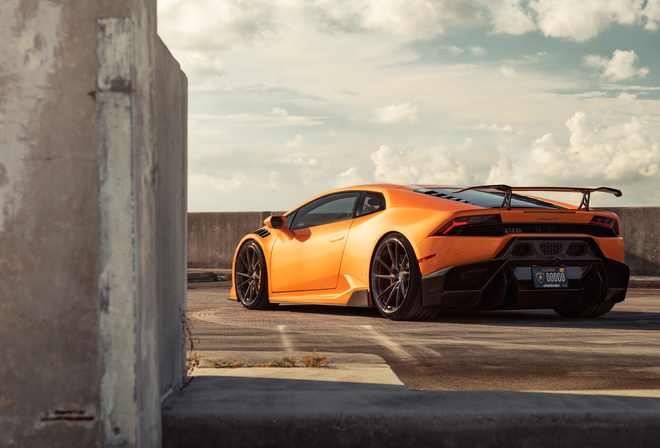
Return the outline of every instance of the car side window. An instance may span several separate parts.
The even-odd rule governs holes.
[[[353,218],[353,212],[356,200],[359,193],[355,192],[342,193],[334,194],[320,198],[313,202],[304,206],[296,212],[295,216],[291,224],[290,229],[295,230],[337,222]]]
[[[365,192],[361,197],[357,208],[356,217],[367,215],[385,209],[385,201],[383,197],[380,193],[370,192]]]

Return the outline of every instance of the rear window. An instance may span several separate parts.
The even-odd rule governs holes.
[[[420,188],[414,190],[415,192],[445,199],[469,204],[486,208],[500,208],[504,200],[504,193],[498,191],[476,190],[469,190],[458,193],[454,193],[458,188],[454,190],[450,189],[430,189]],[[511,203],[511,208],[540,208],[563,209],[563,207],[537,199],[516,194],[512,194]]]

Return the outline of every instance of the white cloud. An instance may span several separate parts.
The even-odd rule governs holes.
[[[658,28],[658,22],[660,22],[660,0],[648,0],[645,7],[644,6],[643,15],[646,20],[645,29],[649,31],[656,31]]]
[[[376,32],[383,32],[415,38],[421,38],[443,33],[447,27],[469,25],[482,19],[482,9],[478,2],[466,2],[462,0],[356,0],[348,1],[326,0],[317,0],[307,3],[307,11],[315,17],[323,25],[332,30],[341,30],[355,32],[371,31]]]
[[[355,0],[349,1],[325,0],[160,0],[158,4],[159,20],[159,34],[180,59],[183,51],[218,51],[249,46],[268,47],[288,34],[295,33],[309,26],[325,32],[386,34],[406,39],[424,39],[446,33],[452,29],[488,26],[496,33],[519,35],[539,29],[547,36],[582,41],[593,38],[613,24],[639,24],[652,31],[657,29],[660,18],[660,2],[656,0],[593,0],[585,1],[563,0],[474,0]]]
[[[239,189],[243,184],[245,179],[243,175],[239,173],[234,174],[229,177],[220,177],[216,175],[210,175],[196,172],[192,172],[189,174],[188,183],[190,189],[197,190],[209,190],[207,189],[216,190],[222,192],[229,192]]]
[[[294,148],[299,146],[305,142],[306,142],[306,139],[300,134],[296,134],[294,138],[291,140],[285,143],[286,148]]]
[[[159,26],[159,33],[170,47],[183,50],[206,51],[220,50],[252,41],[257,37],[265,38],[273,33],[275,26],[273,19],[277,8],[283,6],[274,1],[247,0],[199,1],[172,0],[160,0],[158,4],[159,14],[159,20],[168,26]]]
[[[350,186],[358,185],[366,183],[360,174],[357,167],[350,167],[349,169],[341,173],[336,176],[335,187],[338,188]]]
[[[300,152],[285,156],[281,160],[281,162],[293,164],[301,167],[305,167],[315,169],[320,167],[324,164],[315,158],[306,156],[304,153]]]
[[[633,117],[626,121],[613,124],[597,121],[592,121],[582,112],[577,112],[565,123],[571,134],[568,145],[557,144],[551,134],[547,134],[532,142],[529,152],[525,155],[517,155],[505,149],[500,149],[501,157],[499,163],[492,168],[488,182],[511,182],[515,184],[566,185],[582,186],[586,184],[610,184],[614,187],[628,186],[655,180],[660,173],[660,148],[657,141],[650,137],[637,118]]]
[[[589,55],[585,56],[584,60],[587,65],[596,68],[603,68],[602,77],[614,81],[620,81],[636,77],[644,77],[649,73],[649,69],[644,67],[639,69],[635,68],[635,63],[638,57],[633,50],[629,51],[615,50],[611,59],[609,59],[596,55]]]
[[[440,48],[447,50],[451,55],[457,56],[463,54],[466,50],[460,47],[453,45],[448,46],[441,46]],[[478,46],[473,46],[466,48],[470,53],[475,56],[482,56],[486,54],[486,50],[482,47]]]
[[[340,2],[336,0],[316,0],[307,4],[307,9],[321,25],[333,30],[356,32],[370,31],[405,36],[409,38],[423,38],[445,33],[451,28],[474,27],[488,24],[495,33],[519,35],[539,29],[547,36],[583,41],[593,38],[613,24],[628,24],[645,23],[645,29],[655,30],[660,19],[660,7],[657,0],[594,0],[584,1],[564,0],[482,0],[469,2],[462,0],[355,0],[348,2]]]
[[[503,141],[510,142],[516,140],[524,135],[524,131],[519,128],[515,128],[511,125],[507,125],[487,124],[484,123],[474,126],[474,129],[481,130],[485,130],[493,132],[497,134],[497,139],[500,141],[505,142]]]
[[[515,69],[509,66],[504,66],[500,68],[500,72],[505,78],[512,79],[516,77],[516,73]]]
[[[220,57],[216,52],[210,51],[184,51],[177,53],[176,59],[180,64],[182,69],[190,79],[191,78],[219,77],[224,74],[224,69],[222,61]]]
[[[387,0],[380,2],[368,2],[362,20],[362,25],[368,29],[393,32],[394,34],[415,35],[420,33],[432,35],[442,31],[441,19],[443,14],[437,3],[421,0]]]
[[[625,92],[621,92],[617,97],[619,99],[628,104],[633,104],[636,99],[637,99],[637,95],[635,94],[630,94]]]
[[[649,183],[655,168],[644,151],[636,153],[620,142],[625,122],[630,133],[637,135],[632,116],[648,131],[650,148],[660,142],[660,103],[657,98],[655,61],[614,57],[611,38],[619,38],[619,48],[648,52],[641,39],[658,37],[640,28],[651,29],[660,17],[660,0],[588,0],[573,2],[556,0],[213,0],[159,0],[159,31],[189,76],[189,149],[191,198],[204,196],[205,210],[286,207],[333,186],[378,181],[429,181],[441,183],[484,183],[498,172],[519,184],[535,156],[541,159],[562,154],[577,166],[565,165],[566,173],[598,175],[570,153],[578,144],[569,143],[569,135],[579,135],[563,124],[577,109],[611,123],[596,121],[584,135],[594,135],[583,151],[610,146],[612,153],[631,151],[634,160],[647,160],[635,170],[623,162],[606,170],[613,185],[617,175],[631,173]],[[630,23],[624,36],[620,28],[587,46],[569,41],[588,39],[616,23]],[[585,49],[601,56],[595,68],[574,64],[574,56]],[[578,177],[567,179],[557,172],[557,179],[582,185],[602,178]],[[618,77],[635,80],[644,75],[643,65],[653,70],[635,86],[616,81]],[[594,77],[604,75],[598,92],[589,91]],[[584,16],[604,3],[605,15]],[[489,33],[520,34],[529,29],[522,37],[492,37]],[[633,20],[616,5],[625,5],[637,14]],[[264,188],[279,188],[276,197],[261,194]],[[555,178],[538,171],[539,178],[555,185]],[[226,191],[220,204],[209,192]],[[651,204],[653,200],[638,194],[637,204]],[[190,10],[199,16],[190,22]],[[426,40],[445,32],[446,37]],[[539,43],[547,52],[539,53]]]
[[[304,186],[310,186],[315,185],[318,181],[327,171],[329,167],[327,162],[301,152],[297,152],[286,156],[279,160],[280,163],[290,165],[295,168],[296,177],[298,182]]]
[[[452,55],[459,55],[463,53],[464,53],[465,50],[459,47],[453,45],[449,46],[446,46],[440,47],[446,49]]]
[[[266,178],[266,186],[271,189],[279,189],[280,187],[280,177],[279,173],[275,171],[270,171],[272,172],[269,172]]]
[[[450,184],[466,184],[470,176],[466,167],[445,151],[434,148],[423,148],[407,150],[395,151],[386,145],[382,145],[376,152],[372,153],[370,157],[375,166],[374,178],[375,182],[396,183],[427,183]]]
[[[405,121],[412,123],[417,121],[417,106],[409,102],[404,103],[393,104],[380,108],[374,110],[374,117],[371,121],[383,123],[391,123]]]
[[[537,19],[537,25],[546,36],[562,38],[568,38],[575,41],[584,41],[593,38],[606,29],[610,27],[612,23],[625,24],[632,24],[640,18],[642,2],[638,0],[595,0],[585,1],[563,0],[534,0],[530,2],[530,7],[535,11]]]
[[[272,109],[271,114],[275,116],[287,117],[289,115],[287,111],[285,109],[277,107],[276,107]]]
[[[520,0],[502,0],[489,3],[488,8],[490,9],[493,32],[498,33],[503,33],[515,35],[521,35],[537,29],[535,24],[528,12],[524,11],[520,4]]]
[[[235,125],[247,125],[253,127],[263,127],[268,128],[277,127],[318,126],[325,123],[319,120],[319,117],[309,117],[288,115],[285,109],[275,108],[270,115],[251,113],[244,113],[224,115],[215,117],[217,120],[230,122]]]

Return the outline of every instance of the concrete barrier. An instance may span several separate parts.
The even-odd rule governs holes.
[[[238,243],[243,236],[261,227],[265,218],[277,212],[224,212],[220,213],[188,213],[188,268],[231,269],[233,255]],[[658,224],[660,220],[660,207],[622,207],[606,209],[619,215],[626,248],[626,262],[630,266],[632,276],[660,276],[660,232]]]
[[[10,0],[0,2],[0,182],[0,393],[0,447],[161,447],[161,400],[183,384],[185,378],[186,236],[187,79],[156,33],[156,0],[121,0],[90,2],[59,0]]]
[[[224,269],[231,268],[233,256],[237,245],[245,235],[262,227],[264,219],[271,215],[271,212],[220,212],[218,213],[188,213],[188,268],[217,268]]]
[[[660,276],[660,207],[621,207],[607,209],[618,215],[620,219],[622,236],[624,240],[626,262],[630,267],[632,275],[641,276]]]

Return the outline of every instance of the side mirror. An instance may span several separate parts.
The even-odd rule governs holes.
[[[286,222],[286,220],[285,216],[279,215],[274,215],[270,216],[264,220],[264,225],[269,228],[276,229],[281,229],[285,226]]]

